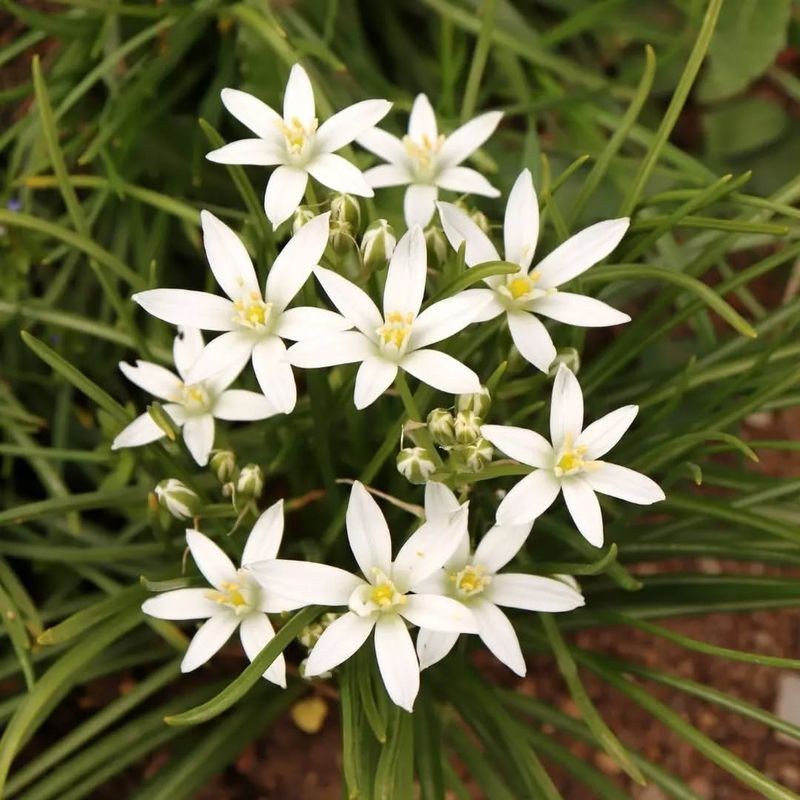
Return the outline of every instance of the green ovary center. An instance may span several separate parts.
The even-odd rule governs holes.
[[[257,330],[265,328],[270,320],[272,305],[271,303],[265,303],[257,292],[251,292],[247,298],[237,300],[234,305],[236,310],[235,322],[247,328]]]
[[[483,592],[490,583],[492,579],[490,575],[486,575],[484,568],[480,566],[466,565],[461,571],[450,573],[450,578],[453,583],[457,594],[462,597],[471,597]]]
[[[378,336],[381,350],[401,354],[405,351],[411,331],[414,316],[410,313],[395,312],[387,313],[384,323],[376,332]]]
[[[301,120],[296,116],[287,121],[281,120],[275,121],[284,137],[288,151],[291,155],[298,156],[305,153],[306,147],[316,132],[318,125],[318,119],[314,118],[308,126],[304,126]]]
[[[512,300],[518,301],[528,299],[533,299],[529,297],[535,290],[540,277],[539,273],[535,271],[528,274],[520,273],[510,278],[504,287],[502,287]]]
[[[414,175],[421,181],[429,181],[434,177],[436,156],[440,151],[445,140],[444,136],[440,135],[432,139],[426,133],[418,141],[408,135],[404,136],[402,142],[409,157]]]
[[[179,401],[187,411],[202,412],[207,410],[209,403],[208,393],[202,383],[188,385],[181,384],[180,396]]]
[[[590,462],[586,462],[584,458],[587,450],[587,446],[581,446],[573,447],[571,437],[565,439],[565,443],[554,466],[554,472],[557,477],[576,473],[586,469]]]

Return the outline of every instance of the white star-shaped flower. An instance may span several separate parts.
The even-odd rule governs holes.
[[[265,563],[276,558],[283,534],[284,522],[282,499],[266,510],[255,523],[243,550],[241,568],[237,569],[220,547],[199,531],[188,529],[186,533],[187,543],[197,567],[213,588],[186,588],[165,592],[144,602],[141,609],[152,617],[168,620],[207,619],[194,635],[181,664],[181,671],[189,672],[206,663],[227,641],[237,628],[247,657],[252,661],[275,635],[267,614],[293,610],[297,605],[282,597],[256,578],[249,568],[253,562]],[[281,653],[265,671],[263,677],[282,687],[286,686],[284,657]]]
[[[519,175],[508,197],[504,223],[505,260],[520,265],[520,271],[515,274],[489,277],[485,281],[490,288],[481,290],[490,298],[481,319],[489,320],[505,312],[513,341],[523,357],[541,371],[546,371],[556,356],[556,350],[546,328],[535,316],[540,315],[568,324],[583,327],[600,327],[621,324],[630,320],[629,316],[596,299],[558,290],[558,287],[586,271],[613,251],[629,228],[629,218],[622,218],[600,222],[579,232],[563,243],[531,270],[531,265],[539,234],[539,208],[531,174],[527,168]],[[444,231],[454,249],[458,250],[466,240],[465,263],[470,266],[501,259],[489,238],[465,212],[452,204],[442,202],[438,204]]]
[[[133,299],[152,315],[173,324],[192,325],[205,330],[226,332],[208,344],[191,370],[190,381],[196,382],[212,376],[218,371],[237,368],[239,373],[251,358],[257,379],[264,394],[278,412],[290,413],[296,404],[297,390],[291,367],[284,357],[286,350],[283,339],[298,340],[348,328],[352,325],[339,315],[325,309],[310,307],[286,308],[307,280],[324,251],[328,241],[329,214],[325,213],[312,219],[289,240],[277,257],[268,274],[263,295],[249,253],[234,232],[207,210],[201,213],[206,253],[212,272],[227,298],[199,291],[179,289],[153,289],[133,295]]]
[[[421,93],[415,98],[409,118],[408,133],[402,140],[381,129],[373,128],[357,137],[357,143],[389,162],[369,169],[363,174],[373,188],[408,185],[404,200],[404,213],[407,226],[417,225],[426,226],[435,212],[435,204],[439,189],[498,198],[499,192],[476,170],[462,166],[462,162],[480,147],[494,132],[502,117],[502,112],[487,112],[476,117],[458,128],[447,136],[439,134],[435,114],[426,95]]]
[[[312,368],[362,362],[357,374],[354,397],[356,407],[362,409],[371,404],[394,380],[400,368],[433,387],[451,394],[480,392],[480,381],[473,371],[451,356],[426,347],[460,331],[474,320],[489,299],[476,290],[468,290],[433,304],[420,313],[426,281],[426,248],[422,229],[415,225],[398,242],[389,265],[384,291],[382,314],[364,291],[332,270],[318,268],[314,272],[332,302],[358,330],[331,334],[323,338],[309,339],[292,346],[287,353],[288,361],[295,366]]]
[[[526,666],[514,628],[499,606],[533,611],[552,612],[570,611],[585,604],[582,594],[558,579],[518,573],[497,573],[514,558],[525,542],[531,530],[531,522],[520,525],[495,525],[482,538],[474,553],[470,554],[469,537],[465,526],[457,549],[444,566],[421,585],[424,590],[452,597],[468,607],[475,618],[480,638],[491,652],[520,677],[526,675]],[[422,670],[445,657],[456,643],[459,633],[422,628],[418,633],[416,646]],[[452,491],[437,483],[435,491],[426,491],[425,505],[426,519],[431,520],[444,515],[450,515],[460,507]]]
[[[201,466],[207,465],[215,434],[214,418],[231,421],[250,421],[266,419],[278,412],[263,395],[245,390],[231,390],[227,388],[239,374],[241,367],[229,367],[202,381],[190,380],[190,371],[203,351],[204,344],[200,330],[183,326],[174,340],[173,351],[174,361],[180,377],[162,366],[139,360],[135,367],[123,362],[118,365],[128,379],[165,403],[163,409],[177,426],[182,428],[184,440],[195,461]],[[118,434],[112,444],[112,449],[141,446],[156,441],[167,434],[147,412],[138,417]]]
[[[612,411],[587,427],[583,428],[583,398],[580,386],[574,374],[563,364],[559,366],[553,387],[550,414],[551,443],[535,431],[511,426],[482,425],[481,434],[508,456],[536,469],[516,484],[503,499],[497,510],[496,520],[499,525],[514,525],[530,523],[550,506],[561,491],[573,520],[581,534],[594,546],[602,547],[604,537],[601,510],[595,492],[642,505],[648,505],[665,499],[664,491],[647,476],[625,467],[598,460],[616,445],[632,423],[638,412],[638,405],[629,405]]]
[[[392,103],[381,99],[366,100],[343,109],[318,126],[313,91],[307,72],[296,63],[291,70],[284,95],[283,116],[255,97],[242,91],[227,88],[222,90],[221,99],[227,110],[258,137],[233,142],[209,153],[206,158],[217,163],[268,166],[278,166],[268,181],[264,202],[266,215],[275,228],[289,218],[302,201],[309,175],[335,191],[370,197],[374,194],[361,171],[351,163],[335,153],[378,122],[389,112]]]
[[[356,652],[374,630],[377,663],[389,696],[396,704],[410,712],[419,689],[419,665],[407,623],[434,630],[473,633],[477,630],[472,614],[462,603],[436,593],[417,593],[417,587],[445,564],[463,535],[467,514],[466,505],[445,517],[425,522],[403,545],[393,561],[391,536],[385,519],[376,502],[362,485],[356,481],[352,488],[346,518],[349,543],[364,578],[327,565],[282,560],[253,565],[259,578],[293,601],[334,606],[347,606],[349,610],[326,628],[309,656],[305,671],[307,677],[319,675],[336,667]]]

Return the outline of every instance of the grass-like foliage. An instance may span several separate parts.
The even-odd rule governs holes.
[[[605,751],[635,782],[656,784],[669,798],[696,798],[692,789],[619,739],[592,703],[582,678],[590,672],[765,799],[797,796],[704,734],[647,691],[660,682],[800,739],[800,729],[719,690],[573,645],[570,633],[597,624],[637,630],[715,657],[797,669],[800,662],[720,648],[667,630],[657,621],[674,616],[797,606],[800,583],[789,578],[652,569],[637,577],[637,564],[698,557],[790,567],[800,565],[797,481],[761,475],[757,453],[798,443],[740,439],[744,418],[798,403],[800,298],[767,302],[799,256],[795,124],[777,104],[747,90],[761,76],[790,96],[799,95],[797,78],[774,63],[790,24],[790,0],[684,2],[459,0],[280,2],[58,0],[45,5],[4,0],[0,89],[0,319],[2,323],[0,573],[2,720],[0,795],[35,800],[86,798],[157,750],[170,755],[135,791],[142,800],[190,798],[297,701],[318,692],[339,697],[344,795],[353,798],[470,797],[559,798],[548,768],[562,766],[596,798],[622,798],[621,790],[564,744],[566,736]],[[523,654],[548,657],[569,688],[580,719],[514,691],[511,676],[480,640],[518,675],[525,669]],[[369,141],[371,124],[403,138],[412,103],[417,126],[429,124],[418,94],[429,97],[444,136],[476,117],[485,128],[470,151],[458,137]],[[135,676],[133,688],[62,732],[78,686],[123,672]],[[309,161],[305,148],[337,110],[377,97],[351,119],[326,139],[341,160]],[[399,185],[396,167],[380,167],[397,146],[425,186],[357,190],[362,173]],[[250,135],[239,121],[258,117],[238,89],[280,110],[285,89],[297,112]],[[580,394],[585,426],[620,408],[600,447],[581,437]],[[235,643],[192,676],[239,623],[249,664]],[[301,118],[307,72],[321,125]],[[449,146],[461,155],[449,177],[430,166]],[[197,329],[226,330],[224,343],[203,352]],[[600,221],[592,237],[547,259],[573,235]],[[168,288],[217,294],[213,301],[156,292]],[[288,148],[290,168],[270,153],[272,135]],[[419,689],[410,629],[423,663]],[[444,203],[430,220],[434,182]],[[616,473],[598,460],[612,445]],[[261,200],[270,174],[283,180]]]

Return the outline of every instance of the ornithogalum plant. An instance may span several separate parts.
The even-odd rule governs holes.
[[[744,190],[749,174],[732,177],[711,122],[707,159],[669,139],[710,46],[698,115],[737,108],[736,94],[770,65],[773,54],[736,84],[724,54],[743,51],[731,34],[788,19],[771,0],[755,24],[734,2],[714,39],[722,2],[664,4],[664,19],[676,19],[665,87],[681,52],[686,63],[667,103],[652,97],[656,59],[620,43],[615,14],[631,43],[653,31],[639,5],[505,4],[426,0],[419,5],[340,3],[72,4],[63,14],[7,4],[20,36],[0,47],[4,67],[34,46],[48,56],[33,60],[34,109],[14,108],[0,134],[7,207],[0,210],[3,342],[0,420],[4,469],[0,577],[4,640],[0,796],[41,799],[109,796],[123,785],[143,800],[226,793],[212,781],[287,710],[306,732],[320,727],[326,707],[339,704],[343,795],[352,798],[559,798],[559,777],[568,774],[584,796],[634,796],[633,784],[652,783],[668,797],[694,798],[694,791],[611,728],[581,682],[587,670],[761,796],[786,800],[792,792],[711,739],[650,692],[655,681],[796,736],[800,728],[714,688],[572,641],[571,632],[611,623],[625,642],[634,630],[718,657],[797,669],[800,663],[690,639],[654,621],[663,616],[796,605],[799,583],[761,568],[799,564],[795,484],[757,472],[755,449],[797,449],[773,434],[748,444],[741,426],[797,403],[800,304],[793,286],[763,289],[800,255],[796,240],[800,178]],[[567,717],[558,698],[532,695],[528,675],[560,671],[580,714]],[[603,751],[619,766],[621,789],[570,749],[569,738]],[[755,562],[760,576],[724,572],[729,560]],[[18,101],[28,89],[24,81],[0,95]],[[769,79],[789,87],[794,79],[775,68]],[[701,575],[712,557],[724,566]]]

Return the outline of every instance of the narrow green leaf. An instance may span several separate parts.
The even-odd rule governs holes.
[[[12,646],[24,677],[29,692],[34,688],[35,677],[30,655],[30,641],[19,611],[9,594],[0,585],[0,616],[11,641]]]
[[[265,670],[300,632],[306,625],[310,624],[320,611],[318,607],[308,607],[299,611],[287,622],[282,626],[275,636],[240,674],[217,695],[209,701],[182,713],[166,717],[165,721],[170,725],[193,725],[212,719],[227,710],[245,695],[261,678]]]
[[[393,798],[413,797],[413,730],[412,715],[396,706],[392,706],[387,727],[387,740],[381,750],[375,773],[374,796],[375,800],[393,800]]]
[[[497,275],[511,275],[520,271],[520,266],[503,260],[488,262],[469,268],[442,287],[430,298],[428,305],[457,293],[489,277]]]
[[[147,490],[136,487],[129,487],[118,490],[104,490],[51,498],[22,505],[0,511],[0,525],[15,524],[39,518],[76,510],[119,507],[123,505],[143,502],[147,495]],[[34,552],[28,544],[3,541],[0,544],[0,551],[10,556],[27,551],[32,558]],[[46,560],[58,560],[64,552],[80,553],[84,548],[55,546],[53,550],[54,558],[44,556]],[[142,552],[150,553],[152,545],[133,545],[129,547],[147,547]],[[112,553],[115,548],[99,548]],[[88,552],[95,548],[85,548]],[[125,552],[124,546],[120,552]]]

